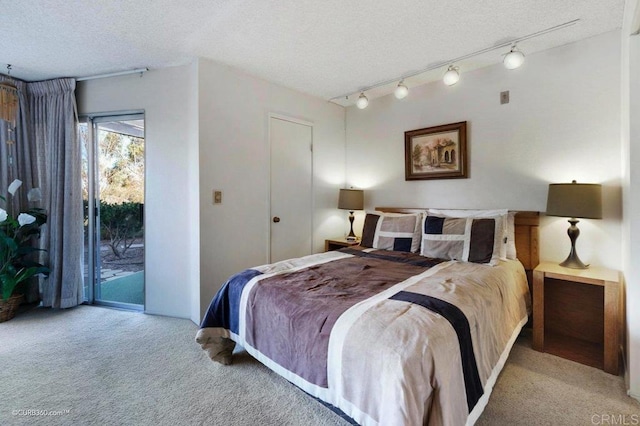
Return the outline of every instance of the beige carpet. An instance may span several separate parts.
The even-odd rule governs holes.
[[[47,424],[174,425],[199,424],[224,425],[345,425],[344,421],[322,405],[264,367],[244,352],[237,354],[234,365],[227,367],[211,362],[194,341],[196,326],[189,321],[95,307],[83,306],[69,310],[33,309],[0,326],[0,425]],[[529,336],[525,333],[517,342],[478,425],[591,425],[603,415],[640,416],[640,405],[625,395],[623,380],[595,369],[531,350]]]

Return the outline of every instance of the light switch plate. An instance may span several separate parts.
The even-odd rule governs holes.
[[[503,91],[501,92],[500,93],[500,103],[503,104],[508,104],[509,102],[509,91]]]
[[[221,204],[222,202],[222,191],[218,190],[214,190],[213,193],[213,204]]]

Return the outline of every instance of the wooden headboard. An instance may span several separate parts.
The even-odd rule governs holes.
[[[517,256],[521,263],[524,265],[531,290],[532,284],[532,275],[533,269],[539,264],[539,212],[533,211],[516,211],[515,220],[515,239]],[[423,212],[427,210],[426,208],[411,208],[389,207],[376,207],[375,210],[384,212],[395,213],[412,213]]]

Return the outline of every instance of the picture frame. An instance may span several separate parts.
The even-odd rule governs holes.
[[[462,122],[454,123],[409,131],[405,132],[405,181],[416,180],[468,178],[467,133],[467,121]]]

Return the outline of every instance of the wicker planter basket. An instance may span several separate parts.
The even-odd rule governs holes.
[[[0,323],[12,319],[15,315],[18,307],[21,303],[23,299],[23,295],[21,294],[19,295],[15,295],[6,300],[0,300]]]

